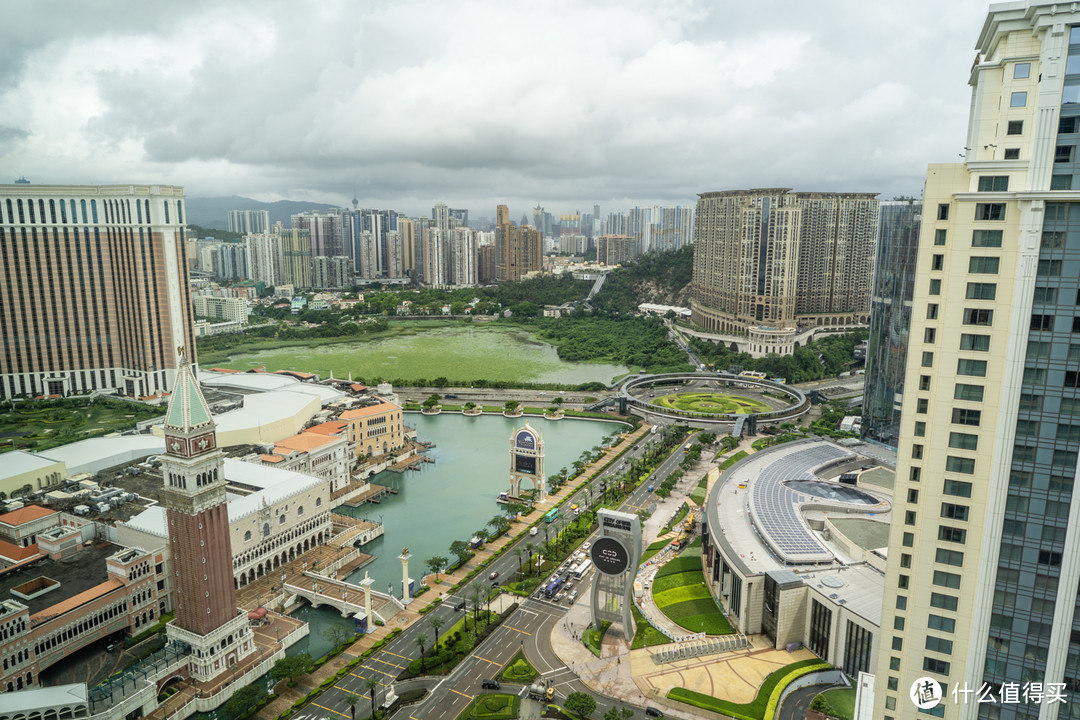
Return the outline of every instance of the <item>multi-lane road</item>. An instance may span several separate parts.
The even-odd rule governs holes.
[[[549,641],[551,631],[567,612],[569,605],[535,597],[522,600],[517,610],[511,615],[447,676],[397,683],[396,688],[422,686],[431,690],[420,704],[401,709],[394,716],[414,720],[453,720],[481,690],[483,680],[497,677],[515,653],[521,650],[548,683],[555,685],[557,696],[563,698],[572,691],[589,691],[552,650]],[[462,600],[471,599],[473,587],[486,593],[491,587],[490,572],[497,572],[502,579],[517,573],[519,560],[515,552],[504,553],[454,596],[447,596],[444,601],[355,668],[301,712],[299,718],[352,718],[347,698],[352,693],[361,697],[356,711],[366,716],[370,711],[365,679],[374,677],[379,684],[376,694],[377,702],[381,703],[389,686],[412,660],[419,657],[418,634],[423,633],[428,637],[425,647],[430,647],[435,634],[429,618],[437,616],[444,620],[443,631],[452,626],[462,615],[454,609]],[[601,496],[600,483],[610,481],[632,460],[639,458],[657,439],[655,435],[647,437],[604,473],[580,488],[562,506],[562,516],[553,529],[560,528],[572,519],[567,517],[570,505],[592,506]],[[633,513],[651,504],[652,496],[644,482],[620,506]],[[660,479],[673,471],[683,457],[683,449],[678,446],[655,473]],[[640,707],[594,695],[601,715],[613,706],[641,711]],[[576,583],[581,598],[588,598],[589,580],[584,579]],[[520,692],[525,703],[526,687],[504,684],[502,692]],[[532,539],[526,536],[515,544]]]

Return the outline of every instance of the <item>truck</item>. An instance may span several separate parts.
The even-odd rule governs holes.
[[[554,698],[554,685],[548,685],[543,679],[539,679],[531,685],[528,690],[528,697],[533,700],[551,702]]]

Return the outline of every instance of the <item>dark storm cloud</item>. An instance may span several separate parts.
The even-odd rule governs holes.
[[[123,182],[151,180],[183,184],[191,196],[238,194],[346,202],[356,187],[362,201],[419,213],[439,200],[485,213],[503,199],[567,210],[603,203],[693,203],[697,191],[756,186],[918,193],[928,162],[950,161],[962,143],[967,111],[966,76],[985,5],[974,0],[954,3],[718,3],[675,0],[671,2],[557,2],[537,4],[478,2],[186,3],[168,6],[121,3],[33,3],[20,6],[20,28],[0,31],[0,112],[11,132],[0,131],[0,160],[40,182]]]

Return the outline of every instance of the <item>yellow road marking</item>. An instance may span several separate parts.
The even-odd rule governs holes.
[[[507,626],[506,625],[507,629],[515,631],[524,634],[528,635],[532,635],[533,634],[513,627]]]
[[[360,666],[369,670],[390,676],[391,677],[395,677],[395,675],[391,673],[381,670],[367,666]]]
[[[482,657],[478,655],[474,655],[476,658],[495,665],[501,667],[501,663],[496,662]]]
[[[342,716],[343,717],[349,717],[349,716],[337,711],[331,709],[314,702],[311,702],[310,704],[325,710]]]
[[[386,653],[402,659],[410,659],[405,656],[400,655],[387,650],[383,650],[383,652],[387,652]]]
[[[377,658],[370,658],[370,659],[387,664],[400,669],[404,668],[404,666],[399,665]]]
[[[471,700],[473,699],[473,696],[460,692],[452,688],[451,687],[451,691],[463,696]]]

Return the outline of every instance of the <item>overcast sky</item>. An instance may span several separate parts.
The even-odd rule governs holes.
[[[426,215],[435,201],[470,209],[473,216],[493,216],[495,203],[509,203],[514,220],[538,202],[555,214],[601,205],[603,212],[640,204],[693,204],[698,192],[755,187],[878,192],[884,197],[920,193],[927,163],[957,161],[964,143],[970,92],[967,81],[987,3],[974,0],[893,0],[597,2],[427,1],[359,2],[117,2],[29,0],[9,3],[0,27],[0,166],[8,183],[21,173],[35,183],[156,183],[184,185],[188,198],[237,194],[262,200],[295,199],[347,204],[356,192],[362,205]]]

